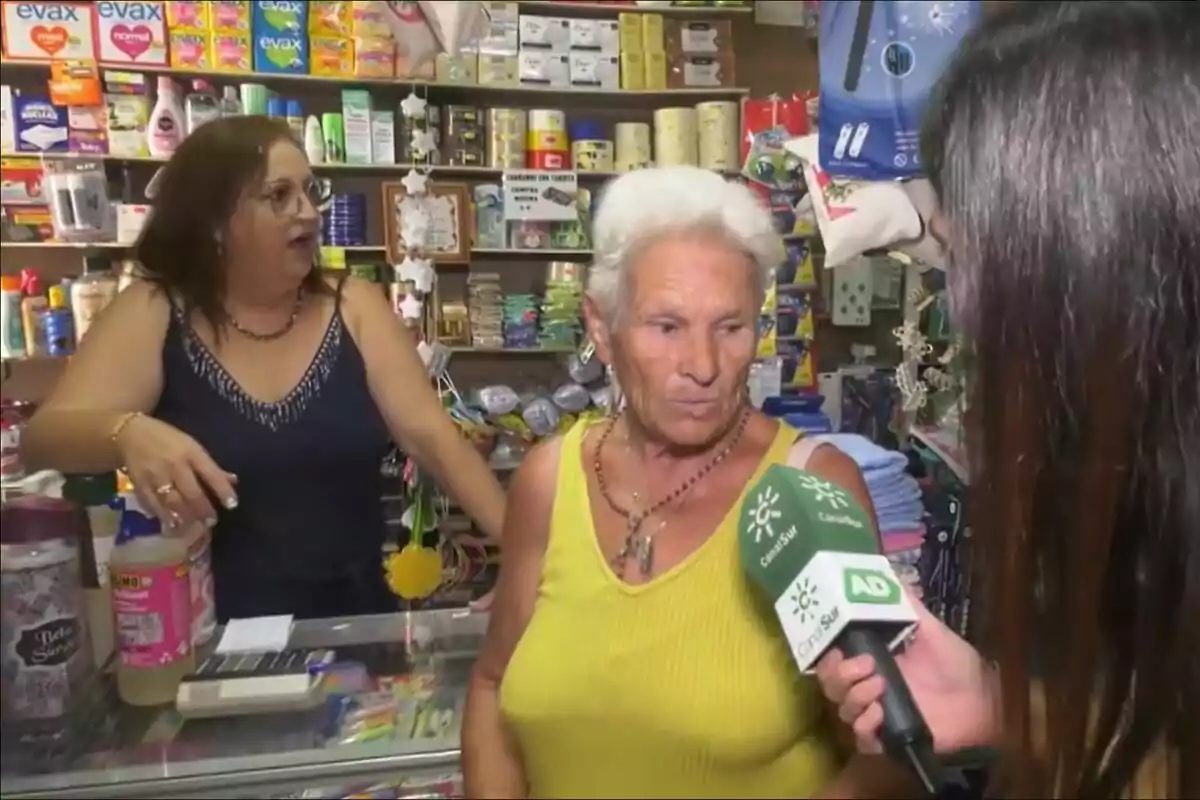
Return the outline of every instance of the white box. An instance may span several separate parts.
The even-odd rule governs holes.
[[[396,161],[395,112],[388,110],[372,110],[370,114],[371,136],[371,149],[372,163],[382,165],[394,165]]]
[[[13,92],[11,87],[3,84],[0,88],[0,152],[9,153],[16,151],[16,134],[13,104]]]
[[[572,50],[594,51],[607,55],[619,55],[620,50],[619,23],[613,20],[571,19],[569,27],[569,45]]]
[[[519,6],[517,2],[498,0],[489,0],[483,4],[490,18],[493,23],[511,23],[517,25],[519,18]]]
[[[570,52],[569,57],[570,86],[614,91],[620,89],[620,64],[618,55],[606,55],[590,52]]]
[[[567,53],[557,53],[538,50],[529,51],[521,50],[518,57],[518,75],[522,85],[533,85],[557,88],[570,88],[570,72],[569,57]]]
[[[493,21],[484,32],[474,48],[481,55],[511,56],[516,55],[519,49],[519,31],[517,22],[499,22]]]
[[[521,50],[536,49],[565,54],[570,48],[570,20],[566,18],[531,15],[521,15],[519,23],[519,40]]]

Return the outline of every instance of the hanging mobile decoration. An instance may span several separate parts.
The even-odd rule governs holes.
[[[425,544],[426,537],[437,528],[434,494],[435,488],[410,459],[404,469],[405,486],[404,495],[406,506],[401,522],[410,532],[409,542],[398,552],[385,557],[384,569],[387,585],[392,593],[405,600],[425,599],[434,593],[442,583],[443,564],[440,551]]]
[[[392,264],[395,285],[394,298],[396,312],[409,324],[417,327],[425,312],[425,300],[432,292],[436,277],[431,260],[425,255],[432,218],[426,202],[431,161],[437,147],[436,139],[425,123],[410,126],[412,131],[410,144],[414,165],[401,181],[404,189],[399,236],[406,252],[402,262]],[[414,87],[400,105],[401,112],[406,119],[414,121],[428,119],[428,101],[417,94]]]

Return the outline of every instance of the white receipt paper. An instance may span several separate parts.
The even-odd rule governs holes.
[[[221,639],[216,648],[217,654],[279,652],[286,651],[295,618],[291,615],[276,615],[242,619],[231,619],[226,625]]]

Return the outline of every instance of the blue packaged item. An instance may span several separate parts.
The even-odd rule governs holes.
[[[308,11],[309,3],[292,0],[252,0],[252,29],[254,36],[292,36],[305,37],[308,29]]]
[[[24,152],[66,152],[69,148],[69,138],[67,108],[53,104],[44,96],[17,94],[13,102],[13,117],[17,150]]]
[[[256,34],[253,40],[253,67],[256,72],[272,74],[307,74],[309,70],[309,60],[308,41],[306,35]]]
[[[64,308],[50,309],[44,312],[44,326],[48,355],[58,357],[71,355],[75,349],[75,336],[73,316],[71,310]]]
[[[819,164],[831,176],[868,180],[887,180],[907,178],[921,174],[918,137],[924,109],[930,93],[961,40],[983,15],[981,0],[881,2],[870,0],[822,0],[820,7],[819,54],[820,90],[819,131]]]

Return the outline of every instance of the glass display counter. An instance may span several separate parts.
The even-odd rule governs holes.
[[[391,722],[355,728],[348,725],[346,710],[356,690],[343,686],[318,708],[302,712],[186,720],[172,707],[145,709],[122,706],[113,699],[107,721],[86,754],[39,774],[10,774],[8,764],[0,781],[0,795],[7,800],[22,798],[251,798],[455,796],[458,792],[459,743],[467,677],[482,643],[487,618],[462,609],[296,622],[290,648],[331,648],[340,662],[356,665],[354,671],[371,679],[356,691],[395,698]],[[358,795],[374,786],[378,791]]]

